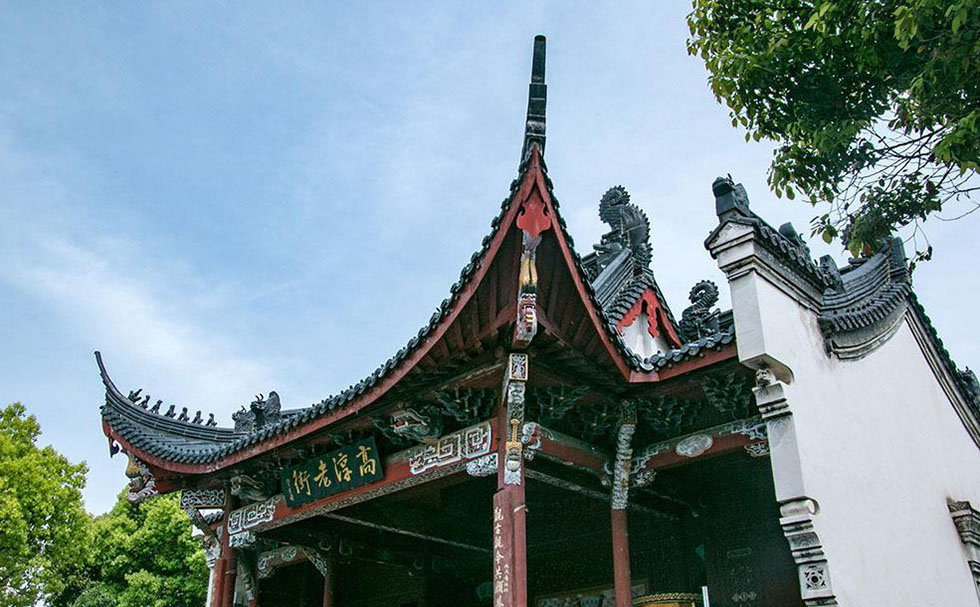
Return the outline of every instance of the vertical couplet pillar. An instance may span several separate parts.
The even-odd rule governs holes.
[[[636,411],[635,404],[625,400],[621,406],[619,426],[617,436],[617,447],[611,495],[611,524],[614,576],[614,590],[616,607],[632,607],[631,581],[627,523],[627,512],[632,450],[631,443],[636,427]]]
[[[626,510],[612,508],[611,513],[613,561],[614,573],[614,587],[616,607],[630,607],[632,603],[631,590],[631,575],[630,568]]]
[[[324,579],[323,596],[323,600],[322,607],[332,607],[333,601],[333,586],[332,582],[333,574],[333,564],[330,563],[323,574]]]
[[[229,517],[235,505],[234,497],[228,495],[225,508],[225,513],[222,523],[223,531],[221,539],[221,556],[218,561],[215,574],[215,595],[217,607],[233,607],[234,595],[237,578],[237,558],[236,551],[230,546]]]
[[[503,393],[497,416],[498,448],[498,488],[493,501],[493,563],[494,607],[527,607],[526,510],[524,483],[524,464],[522,434],[524,418],[524,398],[528,367],[528,356],[524,353],[513,353],[509,355],[503,385]]]

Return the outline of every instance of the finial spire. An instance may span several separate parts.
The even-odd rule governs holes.
[[[529,87],[529,93],[524,141],[522,152],[522,161],[528,157],[532,143],[538,144],[539,152],[543,154],[545,142],[546,103],[547,99],[547,87],[545,79],[546,38],[542,35],[537,35],[534,40],[531,80]]]

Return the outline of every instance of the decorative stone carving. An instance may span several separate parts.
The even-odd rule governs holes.
[[[508,370],[507,381],[517,381],[526,382],[528,379],[528,355],[524,353],[511,353],[508,358]]]
[[[678,330],[685,341],[695,341],[718,333],[720,312],[719,308],[713,308],[719,299],[719,290],[713,281],[704,280],[695,284],[690,291],[689,298],[692,304],[683,311]]]
[[[147,499],[160,495],[155,486],[155,478],[146,464],[131,454],[128,454],[129,460],[125,473],[130,480],[129,487],[127,493],[127,499],[132,503],[137,504]]]
[[[963,543],[966,556],[979,595],[980,593],[980,513],[967,501],[949,501],[948,506],[951,516]]]
[[[214,488],[212,489],[186,489],[181,491],[180,500],[180,505],[182,509],[195,508],[195,509],[224,508],[226,501],[226,494],[224,489],[220,488]]]
[[[277,495],[262,502],[251,504],[233,511],[229,514],[228,521],[228,531],[231,536],[248,530],[273,520],[276,505],[283,499],[281,495]]]
[[[703,404],[702,400],[683,399],[667,396],[659,396],[651,401],[638,401],[638,410],[643,420],[659,435],[675,436],[682,433],[693,427]]]
[[[594,245],[600,266],[604,266],[602,258],[627,248],[631,251],[634,262],[634,271],[639,273],[648,266],[652,258],[650,239],[650,225],[646,214],[637,206],[631,202],[629,193],[623,186],[618,185],[608,189],[602,197],[599,204],[599,215],[601,220],[611,228],[609,232],[602,236],[599,244]]]
[[[442,410],[463,424],[470,425],[489,417],[493,407],[499,399],[499,393],[491,389],[467,388],[457,388],[450,391],[436,392],[435,397],[442,407]]]
[[[621,405],[620,422],[617,434],[615,461],[613,471],[611,498],[611,509],[624,510],[628,504],[632,450],[631,443],[636,430],[636,404],[630,401],[624,401]]]
[[[440,436],[443,428],[443,422],[441,414],[433,407],[421,407],[417,408],[403,408],[392,413],[391,420],[392,432],[397,436],[418,442],[427,442]]]
[[[733,373],[728,373],[723,375],[706,377],[702,383],[702,387],[709,403],[721,413],[733,420],[748,416],[752,396],[751,381],[739,374]]]
[[[570,386],[562,384],[543,388],[527,388],[527,415],[547,427],[552,427],[563,419],[581,398],[587,394],[589,390],[587,386]]]
[[[716,178],[712,185],[713,193],[716,199],[716,213],[720,218],[724,218],[731,214],[736,214],[747,216],[751,214],[748,197],[745,188],[740,184],[735,184],[733,178],[729,175],[726,177],[720,177]]]
[[[515,379],[507,383],[506,390],[506,400],[508,425],[505,445],[504,480],[505,484],[512,485],[521,484],[523,473],[523,444],[520,434],[523,428],[525,405],[525,381]],[[527,377],[526,360],[526,355],[519,355],[511,354],[512,366],[514,357],[523,357],[523,373],[518,373],[518,376]]]
[[[235,430],[241,432],[254,432],[266,426],[278,423],[281,418],[281,407],[279,395],[274,391],[270,391],[268,398],[259,393],[246,411],[245,406],[232,415],[235,425]]]
[[[481,477],[490,476],[497,473],[498,467],[498,453],[491,453],[467,462],[466,467],[466,471],[470,476]]]
[[[809,498],[803,498],[783,504],[780,509],[781,516],[780,521],[784,534],[790,545],[792,555],[797,565],[802,597],[807,607],[834,605],[838,604],[833,592],[828,564],[819,538],[813,524],[813,518],[820,509],[816,501]]]
[[[245,502],[257,502],[265,500],[269,498],[272,492],[272,483],[242,473],[232,476],[230,483],[230,493],[238,497]]]
[[[491,443],[491,422],[487,421],[476,425],[450,434],[441,438],[436,442],[416,447],[414,452],[407,456],[409,464],[409,470],[412,475],[417,475],[434,468],[444,467],[463,461],[475,459],[490,453]]]
[[[229,546],[236,549],[244,549],[252,546],[256,543],[257,538],[253,532],[249,531],[244,531],[229,536]]]
[[[775,384],[777,380],[774,372],[768,366],[763,366],[756,370],[756,386],[761,388]]]
[[[713,446],[714,442],[711,436],[704,434],[697,434],[686,438],[678,443],[674,451],[679,455],[690,458],[694,458],[701,455]]]
[[[744,448],[749,455],[754,458],[765,457],[770,454],[770,447],[768,441],[764,441],[747,444]]]

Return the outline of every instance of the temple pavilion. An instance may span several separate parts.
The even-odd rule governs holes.
[[[956,368],[913,291],[901,240],[882,242],[878,251],[839,268],[829,257],[816,262],[792,225],[774,228],[752,210],[744,187],[727,177],[710,184],[719,223],[705,226],[705,247],[726,276],[733,309],[718,310],[718,285],[693,279],[689,302],[672,310],[653,273],[649,220],[622,186],[611,187],[597,205],[608,232],[587,251],[577,250],[565,226],[545,160],[545,39],[538,36],[534,48],[522,153],[518,172],[486,235],[431,318],[408,343],[357,384],[306,408],[284,408],[276,391],[257,398],[233,416],[233,426],[118,386],[106,371],[112,355],[95,353],[107,397],[100,412],[111,453],[125,454],[133,502],[176,491],[209,557],[208,606],[457,607],[616,607],[670,605],[729,607],[825,605],[977,605],[980,568],[980,392],[974,373]]]

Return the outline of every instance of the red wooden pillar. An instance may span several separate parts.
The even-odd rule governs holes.
[[[626,510],[613,508],[611,512],[612,540],[614,576],[614,583],[616,607],[632,607],[630,562],[627,526],[627,515]]]
[[[628,541],[627,511],[629,495],[632,450],[631,444],[636,428],[636,404],[625,400],[621,405],[619,427],[617,433],[617,448],[613,471],[611,499],[611,527],[614,573],[614,593],[617,607],[632,607],[630,560]]]
[[[324,581],[323,600],[322,607],[332,607],[333,599],[333,586],[332,581],[333,567],[332,563],[327,568],[324,574]]]
[[[221,555],[216,565],[215,576],[215,587],[214,594],[216,607],[233,607],[234,595],[237,574],[237,557],[236,552],[230,545],[228,524],[229,516],[235,505],[234,498],[228,496],[225,508],[225,512],[222,524]]]
[[[498,490],[493,499],[493,555],[494,607],[527,607],[526,511],[523,447],[521,441],[527,358],[524,354],[512,354],[508,363],[508,377],[504,384],[503,396],[497,413],[498,457]],[[524,370],[515,374],[515,364]]]
[[[209,595],[207,599],[206,607],[219,607],[220,603],[223,586],[225,560],[222,555],[215,562],[211,575],[211,584],[209,590]]]
[[[237,579],[237,555],[234,549],[228,548],[228,555],[225,559],[225,569],[223,577],[223,589],[222,598],[219,607],[233,607],[234,601],[235,590]]]

